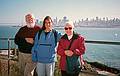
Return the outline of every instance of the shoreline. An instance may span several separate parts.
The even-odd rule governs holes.
[[[97,68],[102,71],[105,71],[116,74],[120,73],[120,69],[114,68],[115,67],[110,67],[104,64],[96,62],[91,62],[85,61],[93,67]]]
[[[120,73],[120,69],[114,68],[115,67],[110,67],[104,64],[96,62],[89,62],[85,60],[85,63],[90,64],[90,65],[92,68],[96,68],[100,70],[101,71],[105,71],[116,74]],[[9,60],[7,58],[9,57],[6,55],[4,55],[0,54],[0,60]],[[17,61],[17,58],[16,60],[15,60],[11,58],[10,60],[13,61]],[[18,63],[19,62],[17,62],[17,63]]]

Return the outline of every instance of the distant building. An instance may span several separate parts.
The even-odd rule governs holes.
[[[96,17],[92,19],[86,18],[87,19],[83,19],[76,21],[73,22],[76,27],[80,27],[78,26],[83,27],[120,27],[120,19],[118,18],[108,19],[108,17],[98,18],[100,17]],[[57,17],[53,20],[54,26],[61,27],[63,27],[67,21],[68,21],[70,20],[66,18],[68,17],[64,16],[63,19],[58,19]]]

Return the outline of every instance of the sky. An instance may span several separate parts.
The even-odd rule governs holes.
[[[0,0],[0,23],[20,23],[24,21],[24,16],[29,13],[33,13],[37,19],[43,20],[44,17],[48,15],[52,17],[53,19],[57,17],[58,19],[62,19],[65,16],[70,20],[74,21],[87,18],[93,18],[98,17],[96,16],[103,18],[101,17],[115,18],[113,17],[120,18],[120,0]]]

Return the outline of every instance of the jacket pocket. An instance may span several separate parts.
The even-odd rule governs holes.
[[[46,58],[50,58],[51,56],[51,49],[50,51],[51,45],[49,44],[40,44],[36,47],[37,53],[38,58],[44,58],[42,59]]]

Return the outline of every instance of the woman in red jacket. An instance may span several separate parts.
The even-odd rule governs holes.
[[[68,57],[77,56],[78,57],[85,53],[85,43],[84,38],[80,35],[75,33],[74,30],[74,26],[72,22],[68,22],[65,24],[64,31],[65,29],[65,33],[61,38],[58,45],[57,52],[57,53],[60,57],[60,62],[59,67],[61,70],[61,72],[62,76],[78,76],[79,73],[77,72],[71,73],[67,72],[67,68],[66,70],[67,66],[67,63],[66,58]],[[72,44],[71,42],[72,40]],[[71,47],[70,45],[71,43]],[[68,48],[69,46],[69,50]],[[80,62],[79,63],[80,65]]]

